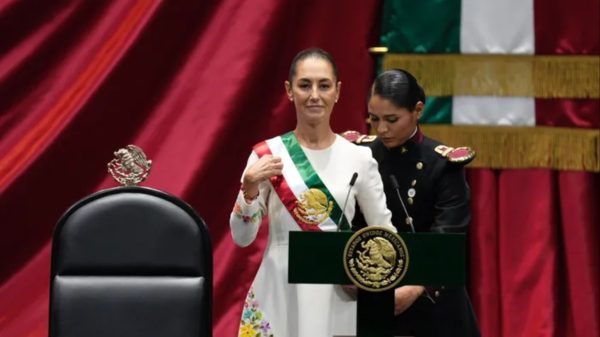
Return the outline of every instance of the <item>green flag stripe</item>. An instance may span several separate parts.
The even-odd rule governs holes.
[[[407,0],[386,0],[384,4],[382,25],[381,42],[383,46],[387,46],[392,53],[460,53],[460,24],[461,0],[421,0],[417,1]]]
[[[405,0],[385,0],[383,8],[382,23],[382,28],[380,40],[382,46],[387,46],[390,53],[460,53],[460,40],[461,0],[421,0],[417,1]],[[425,111],[419,123],[443,124],[452,122],[452,96],[434,97],[428,96],[426,100]],[[427,94],[427,88],[424,89]]]
[[[425,124],[452,124],[452,97],[444,96],[445,97],[430,96],[426,97],[426,101],[425,108],[419,122]]]

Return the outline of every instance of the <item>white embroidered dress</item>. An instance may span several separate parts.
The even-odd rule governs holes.
[[[326,284],[288,284],[288,232],[302,230],[283,204],[270,181],[265,181],[259,185],[259,197],[250,204],[246,203],[240,191],[230,218],[230,224],[234,241],[241,246],[247,246],[254,241],[263,215],[269,215],[269,237],[260,267],[248,293],[241,320],[239,336],[310,337],[328,337],[336,335],[356,335],[356,302],[350,299],[339,286]],[[386,226],[395,231],[391,223],[391,213],[386,207],[385,197],[376,162],[373,158],[369,148],[354,145],[338,135],[335,141],[329,148],[321,150],[313,150],[301,147],[308,160],[340,207],[343,207],[350,181],[354,173],[359,173],[344,212],[347,219],[351,220],[355,213],[355,201],[359,204],[368,224]],[[273,151],[273,155],[282,157],[283,175],[288,182],[299,176],[290,155],[285,151]],[[276,137],[267,141],[271,149],[278,147],[282,137]],[[253,151],[249,158],[246,169],[258,160],[258,155]],[[319,226],[324,230],[336,230],[334,226]]]

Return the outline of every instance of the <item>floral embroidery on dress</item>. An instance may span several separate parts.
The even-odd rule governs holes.
[[[239,334],[240,337],[273,337],[270,324],[265,318],[263,312],[259,310],[258,302],[256,301],[254,293],[252,289],[250,289],[245,301],[240,325]]]
[[[242,214],[241,208],[238,202],[236,201],[234,205],[233,211],[232,211],[235,216],[240,219],[245,223],[253,223],[257,222],[258,218],[259,218],[260,212],[256,212],[250,216]]]

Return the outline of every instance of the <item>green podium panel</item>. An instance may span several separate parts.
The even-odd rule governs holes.
[[[459,286],[465,284],[465,234],[407,233],[399,233],[408,247],[409,263],[407,273],[400,284],[409,284]],[[347,241],[352,236],[353,232],[298,232],[290,232],[289,241],[289,273],[288,282],[293,283],[306,283],[351,284],[345,272],[343,264],[343,252]]]
[[[399,233],[408,248],[408,268],[405,275],[400,284],[424,285],[433,286],[439,285],[452,286],[462,286],[465,282],[465,234],[409,233]],[[289,271],[288,283],[329,284],[352,284],[344,269],[344,249],[353,232],[308,232],[298,231],[289,233]],[[357,309],[357,337],[391,337],[393,333],[393,289],[377,293],[367,292],[359,289]]]

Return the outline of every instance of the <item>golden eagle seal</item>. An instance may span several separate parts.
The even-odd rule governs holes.
[[[408,251],[405,243],[399,235],[385,228],[381,227],[370,226],[362,229],[357,232],[351,237],[346,245],[344,252],[344,267],[349,278],[357,287],[369,291],[377,292],[386,290],[396,286],[404,276],[408,267]]]
[[[327,195],[319,189],[311,188],[302,193],[299,198],[296,208],[293,210],[296,216],[309,225],[319,225],[329,217],[333,209],[333,202],[327,199]]]
[[[149,174],[152,165],[152,161],[147,159],[142,149],[134,145],[127,145],[126,148],[122,148],[113,153],[115,158],[107,164],[108,171],[116,181],[125,186],[134,186],[145,180]]]

